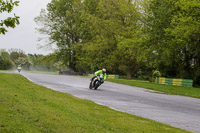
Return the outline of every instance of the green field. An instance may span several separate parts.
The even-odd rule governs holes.
[[[188,132],[183,130],[150,120],[146,119],[140,117],[117,111],[111,109],[107,107],[95,104],[95,103],[90,101],[77,98],[68,94],[57,92],[35,84],[29,81],[20,75],[16,74],[10,74],[0,73],[0,133],[36,133],[41,132],[64,133],[85,133],[92,132],[90,133],[100,132],[107,133],[111,132],[116,133],[125,133],[129,132],[134,133],[139,133],[143,132],[148,133],[155,133],[166,132],[181,133]]]
[[[109,81],[117,83],[129,85],[134,86],[145,88],[158,91],[163,92],[169,94],[178,95],[187,96],[189,97],[200,98],[200,88],[188,87],[177,86],[167,85],[163,85],[150,82],[146,81],[136,80],[118,79],[107,79],[107,81]]]

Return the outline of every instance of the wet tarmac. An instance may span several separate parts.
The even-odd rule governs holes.
[[[143,88],[135,87],[108,82],[106,82],[99,87],[98,90],[92,90],[88,89],[89,83],[89,78],[84,78],[72,76],[62,76],[56,75],[38,74],[24,73],[20,73],[33,82],[38,84],[60,92],[68,93],[77,97],[90,100],[102,105],[108,106],[113,109],[144,117],[150,119],[167,124],[175,127],[184,129],[189,131],[196,132],[200,133],[200,99],[192,98],[181,96],[162,94],[158,93],[154,91],[145,89]]]

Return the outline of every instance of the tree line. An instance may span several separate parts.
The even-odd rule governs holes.
[[[44,56],[46,55],[38,54],[24,54],[26,53],[22,50],[18,49],[10,49],[7,51],[3,49],[1,49],[0,52],[0,70],[6,70],[15,69],[20,65],[22,68],[22,70],[28,70],[45,71],[51,71],[64,70],[60,68],[61,65],[64,66],[62,64],[59,66],[59,62],[58,62],[56,57],[55,54],[51,54]]]
[[[41,27],[37,30],[42,34],[49,35],[49,44],[53,43],[57,45],[56,54],[63,63],[73,70],[80,72],[93,72],[98,69],[107,68],[109,73],[125,75],[130,78],[130,77],[151,76],[153,71],[156,70],[160,71],[162,76],[166,77],[181,78],[186,78],[193,79],[196,84],[200,84],[200,4],[199,0],[133,0],[52,0],[48,5],[46,11],[42,9],[40,16],[36,17],[35,20]]]
[[[66,68],[66,66],[72,70],[79,72],[86,73],[94,72],[98,69],[106,68],[108,73],[125,75],[129,78],[134,77],[140,77],[147,78],[152,76],[153,71],[158,71],[165,77],[193,79],[195,84],[200,84],[200,1],[198,0],[139,0],[52,0],[47,6],[47,10],[41,10],[41,14],[34,19],[41,27],[37,29],[41,34],[48,35],[49,44],[57,44],[56,52],[47,56],[39,55],[24,55],[20,58],[12,59],[11,52],[1,51],[0,60],[0,67],[5,69],[5,63],[7,68],[15,66],[19,60],[26,63],[27,68],[34,65],[37,66],[37,61],[39,61],[38,65],[42,65],[43,61],[46,66],[47,70],[59,69],[60,70]],[[18,17],[15,17],[12,24],[8,21],[1,21],[1,26],[6,26],[18,24]],[[1,6],[1,13],[5,11],[8,12],[12,11],[13,6],[19,4],[16,2],[10,6]],[[1,28],[1,33],[5,33],[6,30]],[[10,3],[4,3],[3,5],[10,5]],[[48,69],[47,66],[52,66]]]

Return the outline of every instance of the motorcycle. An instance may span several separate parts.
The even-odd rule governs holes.
[[[96,76],[93,80],[93,81],[90,82],[89,89],[93,89],[93,87],[95,91],[104,81],[104,77],[103,74],[100,74],[100,76]]]
[[[20,74],[21,70],[22,69],[17,69]]]

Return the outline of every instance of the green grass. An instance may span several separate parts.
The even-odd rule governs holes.
[[[100,132],[107,133],[111,132],[116,133],[126,133],[130,132],[139,133],[143,132],[148,133],[158,133],[162,132],[169,133],[171,132],[176,133],[183,133],[188,132],[165,124],[164,124],[125,113],[113,110],[107,107],[95,104],[96,103],[86,100],[80,99],[65,93],[57,92],[35,84],[29,81],[20,75],[16,74],[12,74],[0,73],[0,133],[36,133],[40,132],[61,133],[91,133]]]
[[[186,87],[178,86],[166,85],[162,85],[153,83],[146,81],[133,80],[121,79],[110,79],[106,80],[109,81],[117,83],[129,85],[134,86],[145,88],[158,91],[163,92],[169,94],[179,95],[191,97],[198,98],[200,98],[200,88]]]
[[[1,68],[0,71],[5,72],[3,71],[13,72],[18,70],[14,68],[14,69],[2,70]]]

